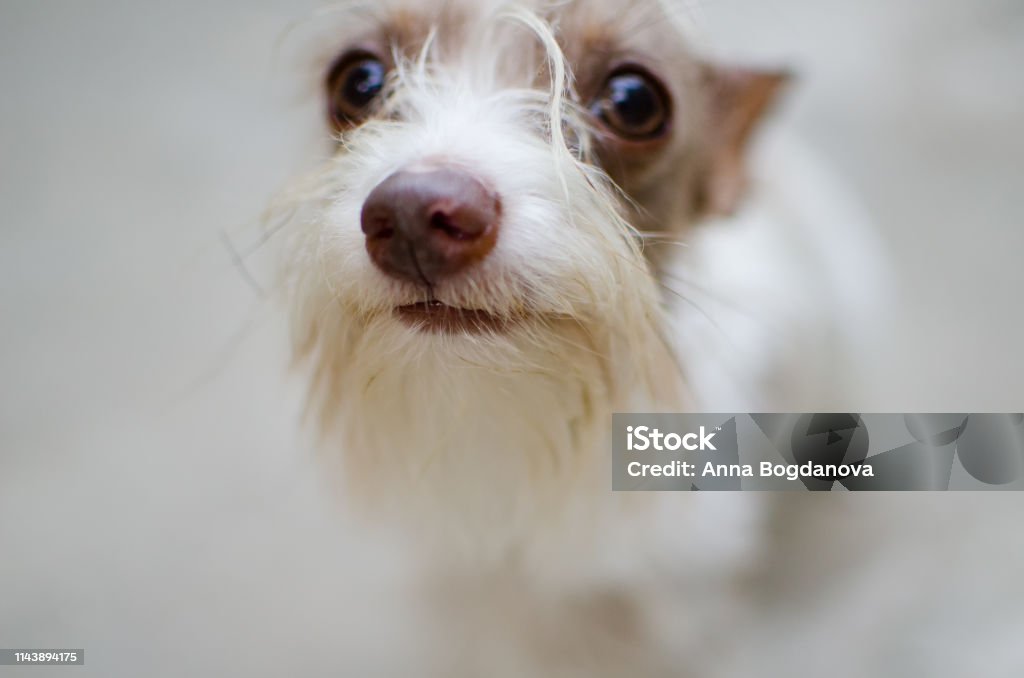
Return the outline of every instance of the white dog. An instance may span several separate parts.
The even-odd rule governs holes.
[[[439,585],[452,621],[473,648],[447,663],[442,675],[682,675],[704,671],[692,652],[731,610],[724,597],[758,544],[760,504],[749,496],[619,495],[610,492],[610,437],[612,412],[784,410],[823,407],[822,395],[840,391],[845,347],[871,293],[857,281],[872,278],[870,238],[832,186],[798,155],[777,153],[768,145],[751,168],[748,152],[760,123],[788,80],[786,73],[719,64],[698,53],[689,13],[665,0],[611,1],[391,0],[346,4],[324,79],[328,121],[337,137],[337,155],[298,192],[307,216],[297,230],[289,271],[297,359],[311,370],[310,404],[347,500],[379,524],[404,529],[455,587]],[[502,654],[493,639],[500,637],[514,648]]]

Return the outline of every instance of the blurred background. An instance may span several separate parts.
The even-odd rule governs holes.
[[[0,647],[85,647],[88,661],[75,675],[378,675],[384,663],[397,675],[414,675],[389,648],[407,620],[385,575],[401,559],[340,522],[318,482],[307,443],[297,428],[300,385],[289,379],[283,318],[263,297],[233,262],[224,234],[242,251],[258,240],[260,214],[283,183],[326,152],[306,66],[288,47],[288,27],[310,16],[315,0],[235,0],[147,3],[106,0],[0,0],[0,529]],[[811,142],[862,199],[897,267],[899,315],[873,368],[880,375],[873,411],[1019,411],[1024,409],[1024,317],[1017,297],[1024,282],[1024,5],[1017,0],[710,0],[702,4],[714,48],[724,55],[792,64],[802,77],[779,121]],[[788,601],[770,608],[774,631],[756,657],[761,675],[770,675],[771,643],[785,636],[822,640],[832,620],[844,618],[860,631],[871,629],[869,675],[1023,675],[1014,639],[1022,629],[1022,501],[1013,496],[941,496],[922,498],[867,497],[858,504],[811,497],[795,500],[779,536],[776,588]],[[859,583],[839,602],[813,586],[866,544],[887,557],[856,569]],[[933,596],[907,598],[906,584],[942,566]],[[892,518],[865,527],[869,509]],[[30,675],[64,675],[69,669],[33,669]],[[900,549],[913,539],[928,548]],[[0,666],[0,678],[20,673]],[[965,610],[959,624],[948,613]]]

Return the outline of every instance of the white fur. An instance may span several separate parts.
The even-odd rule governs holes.
[[[863,401],[871,375],[861,372],[885,336],[893,305],[886,301],[899,294],[882,246],[861,207],[811,151],[791,135],[775,130],[752,153],[753,186],[743,209],[734,217],[699,228],[667,277],[686,298],[672,297],[671,321],[699,412],[837,411]]]

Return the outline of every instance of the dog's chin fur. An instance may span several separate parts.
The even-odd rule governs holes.
[[[499,560],[536,542],[542,531],[566,529],[570,513],[577,529],[582,505],[602,503],[608,488],[606,452],[610,445],[608,421],[613,410],[653,409],[659,404],[655,360],[632,360],[634,349],[670,362],[670,356],[657,334],[630,336],[594,321],[538,316],[520,318],[501,328],[471,332],[430,331],[405,322],[392,312],[363,317],[334,312],[321,315],[309,356],[314,368],[313,404],[319,417],[326,448],[341,452],[345,494],[371,515],[405,527],[447,553]],[[666,407],[672,400],[666,390],[659,403]]]

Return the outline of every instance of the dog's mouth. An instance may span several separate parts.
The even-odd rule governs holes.
[[[484,310],[453,307],[438,301],[430,301],[397,307],[395,311],[396,317],[407,325],[415,329],[435,333],[447,333],[451,334],[468,333],[503,332],[508,329],[513,322],[512,318],[493,314]]]

